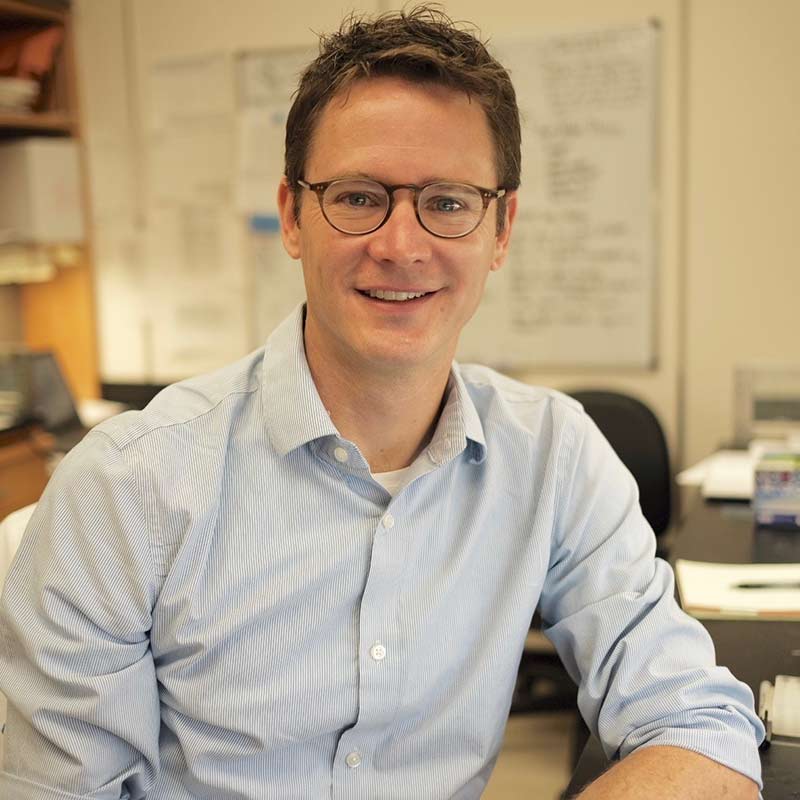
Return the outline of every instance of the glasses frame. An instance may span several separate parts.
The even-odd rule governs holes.
[[[421,186],[413,184],[404,184],[390,185],[371,178],[337,178],[326,181],[311,183],[299,178],[298,185],[316,194],[322,214],[331,227],[343,234],[357,236],[370,234],[382,227],[389,219],[395,206],[395,192],[400,189],[409,189],[413,194],[415,215],[420,226],[430,234],[439,238],[450,239],[456,239],[465,237],[475,231],[484,219],[489,204],[493,199],[498,200],[506,194],[507,190],[501,187],[494,190],[466,183],[450,181],[435,181]],[[389,201],[384,218],[378,224],[363,232],[354,232],[342,230],[330,220],[326,212],[323,200],[324,194],[329,187],[335,183],[352,181],[361,180],[371,182],[382,187],[387,193]],[[483,207],[481,213],[474,226],[464,233],[450,235],[437,233],[426,226],[421,217],[419,206],[419,199],[422,192],[429,187],[438,184],[467,187],[478,191],[482,197]]]

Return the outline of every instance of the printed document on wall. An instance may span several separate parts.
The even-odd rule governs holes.
[[[165,382],[215,368],[241,356],[252,346],[252,320],[248,312],[251,290],[249,273],[243,257],[244,229],[234,203],[236,135],[236,105],[233,57],[229,53],[209,54],[158,62],[150,70],[147,142],[146,247],[150,346],[147,361],[152,381]]]
[[[251,215],[277,215],[276,192],[284,170],[285,129],[288,113],[301,70],[317,55],[309,48],[294,48],[284,50],[243,52],[239,55],[236,64],[237,92],[240,102],[237,124],[238,161],[237,166],[236,205],[241,212]]]

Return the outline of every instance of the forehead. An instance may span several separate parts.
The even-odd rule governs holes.
[[[313,135],[306,166],[306,179],[321,180],[348,174],[366,174],[390,182],[424,182],[438,177],[490,186],[496,181],[493,140],[486,114],[480,102],[461,91],[437,84],[411,82],[403,78],[386,76],[359,80],[333,97],[322,111]]]

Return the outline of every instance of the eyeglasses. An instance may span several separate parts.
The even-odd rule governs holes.
[[[498,199],[506,194],[506,189],[491,190],[468,184],[445,182],[437,182],[419,186],[411,184],[387,185],[371,179],[346,178],[316,183],[298,180],[298,184],[316,194],[324,217],[333,228],[345,234],[362,235],[375,231],[387,221],[394,207],[395,193],[398,189],[407,189],[413,192],[416,217],[422,227],[435,236],[445,238],[458,238],[466,236],[479,226],[492,199]]]

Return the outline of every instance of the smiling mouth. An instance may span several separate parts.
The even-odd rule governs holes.
[[[357,290],[363,295],[375,299],[397,302],[404,302],[426,296],[433,292],[411,292],[375,289],[368,290]]]

